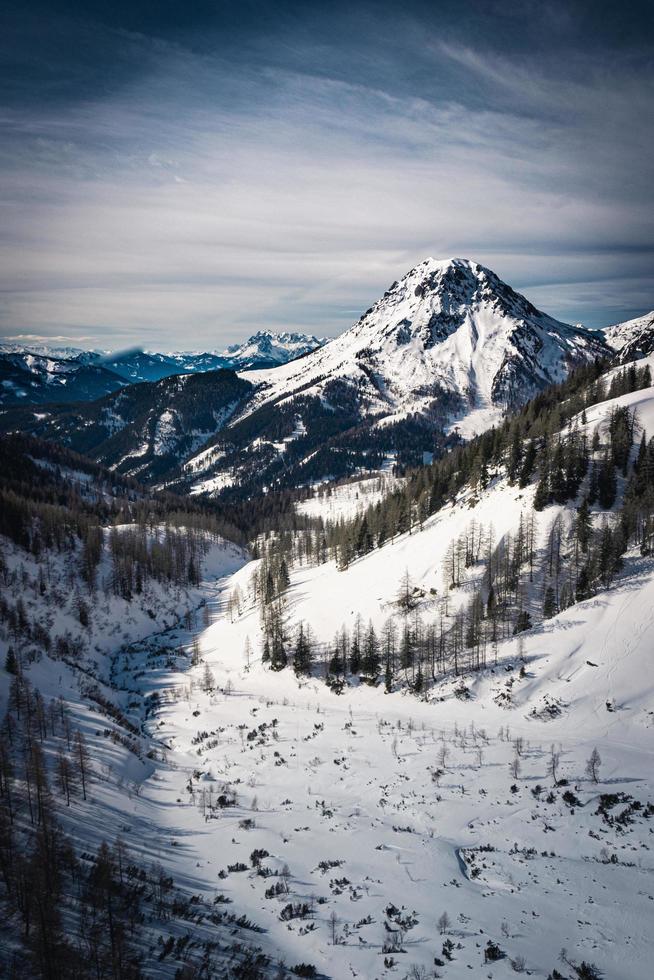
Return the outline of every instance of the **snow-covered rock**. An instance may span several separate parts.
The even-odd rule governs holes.
[[[654,352],[654,310],[638,318],[619,323],[606,328],[605,333],[606,340],[610,347],[618,352],[618,361],[623,364],[643,357]]]

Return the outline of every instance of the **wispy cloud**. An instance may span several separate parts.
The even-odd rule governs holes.
[[[1,326],[5,331],[93,335],[100,344],[140,342],[201,347],[219,346],[261,327],[292,327],[330,334],[340,331],[394,279],[427,255],[468,255],[486,263],[553,314],[598,325],[654,305],[651,168],[652,80],[639,58],[622,56],[610,65],[588,56],[564,75],[559,64],[526,65],[521,57],[500,57],[467,45],[437,39],[415,54],[424,73],[419,85],[409,85],[391,57],[388,79],[334,70],[334,56],[316,46],[314,66],[233,61],[175,43],[139,39],[148,69],[105,98],[79,99],[74,105],[4,111],[0,206]],[[416,39],[406,24],[399,46],[404,59]]]

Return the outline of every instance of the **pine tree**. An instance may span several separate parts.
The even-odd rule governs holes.
[[[5,670],[10,674],[15,676],[19,674],[18,661],[14,649],[10,646],[8,648],[5,660]]]
[[[308,629],[305,631],[304,623],[300,621],[293,662],[294,669],[296,674],[310,674],[312,662],[312,653],[310,633]]]
[[[591,465],[591,469],[589,481],[589,487],[587,497],[587,501],[590,506],[594,505],[598,501],[599,487],[599,469],[596,462],[594,460]]]
[[[543,510],[550,502],[551,498],[549,490],[549,477],[547,463],[544,461],[541,466],[540,476],[534,496],[533,504],[534,510],[538,512]]]
[[[600,507],[605,510],[611,509],[616,499],[617,485],[616,470],[615,465],[609,453],[605,452],[602,458],[598,474],[598,499]]]
[[[591,589],[589,569],[587,564],[584,564],[580,569],[577,578],[575,593],[575,599],[578,603],[591,597],[592,593]]]
[[[516,618],[513,631],[514,635],[516,635],[527,630],[531,629],[532,625],[531,616],[527,610],[521,609]]]
[[[278,593],[284,592],[290,586],[290,579],[286,562],[284,558],[282,558],[279,569],[279,572],[277,578],[277,589]]]
[[[390,658],[387,657],[386,661],[384,683],[386,692],[389,693],[392,691],[393,679],[393,675]]]
[[[548,585],[545,592],[543,607],[543,619],[551,619],[556,613],[556,601],[555,592],[552,586]]]
[[[370,621],[365,637],[364,644],[363,662],[362,663],[364,673],[372,678],[376,678],[379,672],[381,664],[379,649],[379,645],[372,621]]]
[[[528,441],[519,476],[519,484],[520,488],[524,488],[529,484],[536,460],[536,444],[534,439]]]
[[[523,458],[522,440],[520,429],[516,426],[514,430],[509,453],[509,457],[507,465],[507,474],[511,483],[515,483],[521,469]]]
[[[584,498],[577,510],[577,514],[575,524],[575,536],[582,553],[586,554],[588,550],[592,529],[592,519],[589,508],[587,498]]]

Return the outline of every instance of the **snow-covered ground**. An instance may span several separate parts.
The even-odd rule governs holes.
[[[74,825],[77,843],[90,845],[117,826],[137,857],[161,860],[179,883],[211,900],[221,893],[266,932],[255,939],[289,965],[312,962],[326,977],[406,977],[413,966],[433,969],[435,958],[445,961],[441,976],[513,976],[510,959],[543,979],[557,964],[561,946],[572,960],[597,962],[608,980],[644,980],[651,975],[648,943],[654,892],[650,823],[645,809],[653,794],[654,717],[650,663],[654,639],[654,562],[631,555],[621,580],[607,593],[575,606],[524,638],[525,677],[520,678],[517,640],[500,644],[497,667],[465,680],[472,698],[461,702],[451,681],[433,690],[428,702],[360,685],[337,697],[317,680],[297,680],[289,669],[274,675],[257,656],[258,613],[245,602],[241,616],[226,612],[226,599],[238,585],[245,594],[254,562],[216,579],[242,562],[235,553],[223,566],[217,553],[204,594],[214,599],[192,625],[129,645],[118,635],[113,673],[123,708],[136,725],[143,720],[145,699],[156,691],[162,707],[145,725],[153,744],[164,748],[163,758],[141,762],[99,733],[97,722],[80,697],[77,677],[65,666],[44,659],[30,670],[31,681],[47,695],[63,693],[91,742],[94,765],[94,821]],[[292,573],[291,604],[328,636],[355,603],[381,618],[404,564],[427,577],[438,564],[436,550],[444,528],[436,519],[422,532],[408,535],[340,573],[328,565]],[[561,751],[560,773],[579,802],[569,806],[546,773],[551,744]],[[603,757],[598,786],[584,776],[585,762],[595,746]],[[195,634],[203,663],[193,667],[170,651],[188,646]],[[491,937],[509,956],[484,967],[482,954]],[[600,793],[627,795],[598,814]],[[509,771],[517,739],[522,739],[519,775]],[[501,707],[494,698],[511,686],[512,707]],[[213,674],[213,690],[203,691],[205,662]],[[508,504],[511,491],[504,488],[491,495],[496,515],[500,493]],[[230,800],[233,791],[236,805],[210,808],[220,795]],[[451,922],[442,936],[435,924],[444,911]],[[246,636],[256,650],[248,667],[244,656]],[[282,894],[266,899],[265,891],[281,882]],[[442,943],[452,941],[451,962],[443,957]],[[554,703],[561,711],[554,720],[543,708]],[[449,518],[463,525],[467,506]],[[624,826],[613,819],[626,811]]]
[[[654,564],[633,556],[622,579],[605,595],[573,607],[524,639],[525,677],[519,678],[517,640],[500,645],[498,667],[468,680],[471,700],[458,700],[453,681],[435,690],[427,702],[366,687],[352,688],[337,697],[316,680],[296,680],[290,669],[274,675],[253,657],[248,669],[244,656],[245,636],[257,637],[257,614],[251,609],[235,620],[223,613],[199,634],[200,653],[214,676],[214,691],[202,691],[203,665],[183,673],[150,667],[139,679],[144,691],[159,691],[163,703],[154,731],[168,747],[168,761],[143,783],[133,811],[150,815],[160,840],[182,844],[166,851],[178,878],[193,876],[209,897],[220,891],[268,931],[265,940],[291,963],[311,962],[328,977],[406,977],[412,965],[432,968],[448,938],[455,944],[442,976],[510,976],[522,957],[533,976],[547,977],[564,946],[573,961],[595,961],[609,980],[644,980],[651,975],[648,945],[654,890],[650,824],[645,808],[653,793],[654,719],[650,662],[654,631]],[[564,802],[564,787],[553,789],[546,768],[552,743],[562,755],[559,776],[569,779],[573,805]],[[139,675],[152,655],[146,645],[120,663],[125,677]],[[491,937],[509,956],[491,967],[483,967],[483,950]],[[644,807],[631,810],[626,797],[598,814],[601,793],[626,794]],[[593,747],[602,755],[599,785],[583,774]],[[209,801],[234,790],[237,805],[209,811]],[[268,852],[258,860],[273,873],[262,878],[250,861],[255,850]],[[247,579],[252,569],[248,565],[224,583],[226,591]],[[302,918],[283,921],[288,904],[307,905]],[[509,771],[517,739],[522,739],[519,775]],[[511,683],[512,708],[501,707],[494,699]],[[264,892],[281,880],[289,892],[267,899]],[[325,619],[341,600],[324,591]],[[441,936],[435,922],[445,910],[452,924]],[[541,709],[554,702],[562,712],[554,719]],[[621,826],[612,819],[625,810],[634,820]],[[303,593],[307,583],[297,574],[292,588]]]
[[[348,520],[365,511],[368,507],[377,504],[383,497],[401,484],[401,480],[387,473],[334,486],[329,484],[315,488],[312,497],[296,505],[297,512],[309,517],[322,519],[327,522],[335,522],[341,519]]]

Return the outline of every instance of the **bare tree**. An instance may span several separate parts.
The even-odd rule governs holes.
[[[337,945],[339,939],[337,931],[339,920],[335,910],[332,910],[329,919],[332,945]]]
[[[548,760],[547,771],[548,775],[552,778],[554,785],[558,785],[558,769],[560,761],[560,753],[555,748],[553,743],[550,748],[550,755]]]
[[[74,736],[74,753],[82,788],[83,799],[86,800],[86,790],[89,768],[89,758],[85,740],[81,731],[77,730]]]
[[[446,934],[449,930],[451,926],[451,920],[446,910],[441,915],[437,921],[437,926],[440,934],[442,935]]]
[[[208,664],[205,663],[203,672],[202,683],[202,689],[206,692],[210,692],[213,688],[215,683],[215,679],[213,674]]]
[[[66,805],[70,806],[71,787],[72,777],[71,769],[69,761],[67,757],[63,752],[59,752],[57,756],[57,772],[61,789],[62,795],[66,797]]]
[[[516,754],[509,764],[510,771],[513,778],[516,780],[520,777],[521,765],[519,756]]]
[[[587,776],[595,783],[598,783],[599,779],[599,771],[602,761],[599,753],[597,747],[595,747],[592,752],[590,757],[587,762],[585,771]]]

